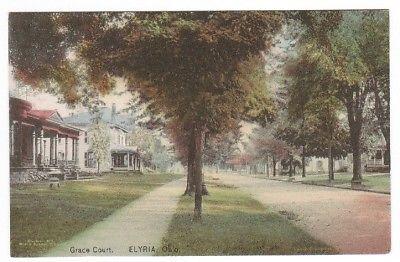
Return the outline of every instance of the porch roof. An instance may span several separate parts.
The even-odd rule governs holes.
[[[32,104],[28,101],[12,97],[10,97],[10,118],[13,120],[17,120],[29,125],[38,126],[42,127],[45,130],[58,133],[59,135],[66,136],[73,138],[79,138],[79,133],[80,129],[73,127],[69,125],[65,124],[62,118],[56,110],[32,110]]]
[[[137,147],[125,146],[115,146],[117,147],[113,147],[110,149],[111,153],[134,153],[139,154],[138,151]]]

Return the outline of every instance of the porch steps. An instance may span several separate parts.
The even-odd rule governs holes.
[[[96,178],[97,177],[93,174],[91,173],[85,173],[81,172],[83,173],[79,173],[78,180],[87,180]]]
[[[88,173],[80,172],[79,171],[72,173],[68,173],[64,175],[65,180],[87,180],[96,178],[96,176],[92,174]]]

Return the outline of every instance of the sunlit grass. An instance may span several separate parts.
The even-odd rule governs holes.
[[[335,186],[346,188],[351,188],[351,184],[352,174],[350,173],[336,173],[333,181],[329,182],[327,174],[323,175],[308,175],[304,178],[302,180],[308,183],[313,183],[321,185],[325,184]],[[390,174],[364,174],[363,177],[362,184],[364,189],[390,193]]]
[[[11,256],[39,256],[53,247],[108,216],[117,209],[122,207],[155,188],[165,183],[181,177],[180,175],[166,174],[148,174],[144,175],[136,174],[110,173],[96,180],[84,181],[63,181],[60,188],[50,189],[48,183],[40,183],[11,186],[11,206],[10,210],[11,216]]]
[[[208,187],[211,195],[204,198],[203,222],[192,223],[193,197],[185,196],[181,198],[177,212],[174,216],[167,234],[163,240],[163,246],[170,248],[158,253],[162,255],[255,255],[278,254],[331,254],[336,252],[332,248],[314,238],[281,216],[266,209],[258,202],[246,194],[232,187],[216,186],[215,184]]]

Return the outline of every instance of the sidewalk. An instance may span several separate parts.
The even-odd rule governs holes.
[[[164,185],[147,194],[115,212],[104,220],[95,224],[66,242],[61,244],[48,252],[45,256],[129,256],[152,255],[160,248],[162,238],[166,232],[173,215],[175,212],[179,199],[185,188],[185,180],[181,179]]]

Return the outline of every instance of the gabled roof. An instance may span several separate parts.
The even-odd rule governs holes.
[[[127,132],[129,130],[132,128],[132,125],[128,123],[130,122],[128,116],[124,114],[116,113],[113,121],[112,116],[112,112],[111,108],[105,107],[101,107],[100,112],[101,120],[106,123],[110,124]],[[79,126],[86,126],[92,124],[93,115],[86,111],[87,112],[82,112],[71,115],[67,117],[64,117],[64,122],[72,125]]]
[[[39,118],[43,120],[52,120],[58,122],[63,122],[63,120],[59,113],[55,110],[30,110],[28,114],[34,117],[35,117]]]
[[[13,121],[18,120],[33,126],[39,126],[45,130],[52,132],[57,132],[58,134],[76,138],[78,138],[80,129],[69,125],[64,123],[63,119],[56,110],[32,110],[32,104],[27,101],[18,98],[10,97],[9,103],[10,105],[10,117]]]

